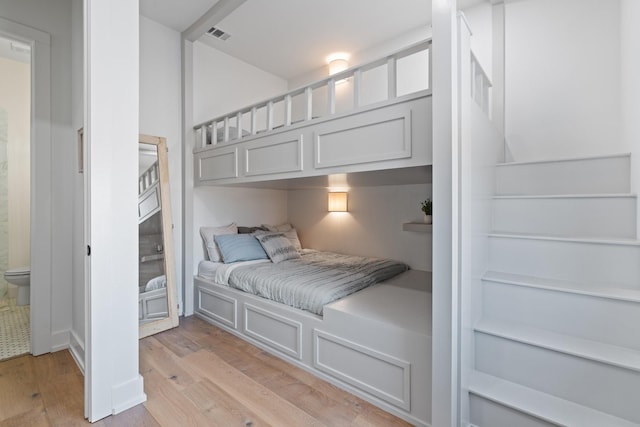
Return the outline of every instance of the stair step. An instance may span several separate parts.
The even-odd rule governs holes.
[[[556,425],[576,427],[637,427],[637,424],[573,402],[480,372],[475,371],[470,374],[469,385],[469,390],[471,394]],[[471,419],[472,423],[482,426],[481,420]],[[512,427],[494,425],[493,427]]]
[[[542,348],[603,363],[621,368],[640,372],[640,351],[557,333],[520,324],[483,319],[474,327],[475,331]]]
[[[640,241],[636,239],[612,239],[546,236],[518,233],[491,233],[489,237],[489,270],[528,276],[547,277],[576,282],[587,282],[612,287],[640,289]]]
[[[640,423],[640,412],[638,408],[637,391],[640,387],[640,374],[637,370],[619,366],[623,364],[636,366],[628,353],[615,353],[610,346],[606,348],[595,343],[591,349],[571,337],[565,336],[570,344],[563,344],[558,337],[544,331],[531,332],[519,327],[517,332],[512,331],[508,334],[489,334],[478,330],[474,332],[475,352],[475,369],[488,374],[604,412],[635,422]],[[614,363],[599,361],[606,358],[614,358]],[[519,339],[511,339],[518,335]]]
[[[559,280],[535,277],[517,274],[489,271],[483,276],[483,280],[499,283],[509,284],[517,286],[529,287],[576,294],[588,296],[640,303],[640,290],[634,289],[611,287],[588,283],[580,283],[563,280]]]
[[[523,276],[492,272],[484,276],[482,283],[482,316],[487,319],[527,325],[533,327],[640,351],[640,336],[637,332],[637,326],[640,322],[640,290],[634,290],[583,285],[583,290],[578,283],[531,278]]]
[[[515,162],[498,164],[496,170],[496,193],[502,195],[533,194],[571,194],[594,193],[628,193],[630,189],[630,153],[612,155],[524,162]]]
[[[570,195],[550,195],[498,196],[494,197],[492,217],[493,229],[513,233],[522,232],[555,236],[576,236],[603,238],[636,238],[636,194],[572,194]]]

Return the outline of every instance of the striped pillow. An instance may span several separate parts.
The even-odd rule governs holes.
[[[282,233],[271,233],[267,234],[262,234],[255,237],[260,243],[267,254],[273,263],[278,263],[286,260],[300,258],[300,255],[289,239]]]
[[[222,256],[222,259],[225,264],[242,261],[246,261],[262,259],[268,259],[267,255],[260,244],[253,235],[246,234],[218,235],[214,236],[215,241],[219,249]]]

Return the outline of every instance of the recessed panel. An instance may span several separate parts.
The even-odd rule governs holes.
[[[283,353],[298,359],[302,358],[301,342],[302,342],[301,332],[302,326],[299,322],[291,320],[274,313],[249,304],[245,303],[244,307],[245,313],[245,334],[256,339],[273,348]]]
[[[198,301],[197,310],[202,314],[214,320],[232,328],[237,328],[236,316],[237,308],[237,304],[235,299],[226,296],[215,292],[203,289],[198,289]]]
[[[196,165],[198,169],[200,181],[206,181],[233,178],[237,177],[237,150],[233,149],[232,151],[222,152],[216,151],[212,153],[208,152],[201,157],[195,159],[199,164]]]
[[[295,139],[273,143],[247,148],[246,153],[245,175],[249,176],[276,173],[302,171],[302,134]]]

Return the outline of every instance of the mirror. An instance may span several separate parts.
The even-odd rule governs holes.
[[[139,337],[142,338],[178,326],[178,318],[176,298],[174,252],[169,187],[166,139],[159,137],[139,135],[139,177],[138,181],[139,247]]]

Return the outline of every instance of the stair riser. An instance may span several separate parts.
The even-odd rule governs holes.
[[[472,424],[479,427],[511,427],[515,426],[522,427],[557,427],[557,424],[552,424],[513,409],[472,394],[470,398],[470,416]]]
[[[518,164],[496,167],[496,191],[498,195],[527,195],[550,194],[593,194],[628,193],[630,186],[630,157],[613,157],[615,158],[592,159],[524,164]]]
[[[543,235],[560,236],[600,237],[605,238],[636,238],[636,199],[631,197],[619,198],[604,197],[606,198],[569,198],[529,199],[495,199],[493,205],[493,229],[505,232],[537,234]]]
[[[483,285],[483,318],[520,323],[541,329],[624,347],[640,350],[640,335],[637,330],[640,323],[640,303],[588,296],[529,287],[485,281]]]
[[[561,241],[498,237],[492,236],[489,241],[490,270],[538,277],[572,281],[576,282],[599,283],[610,286],[615,284],[619,287],[640,289],[640,247],[625,245],[601,244]]]
[[[476,358],[476,369],[483,372],[568,400],[635,422],[640,422],[637,393],[640,388],[640,373],[633,371],[537,347],[482,333],[476,332],[475,338]]]

